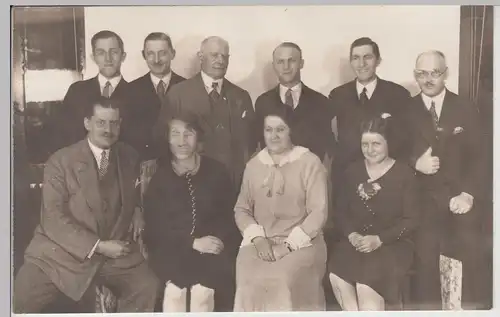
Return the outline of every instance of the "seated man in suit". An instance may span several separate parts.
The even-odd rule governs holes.
[[[332,130],[331,115],[327,97],[305,85],[301,80],[301,72],[304,62],[301,49],[296,43],[284,42],[277,46],[273,52],[273,67],[279,81],[279,85],[259,96],[256,101],[255,108],[256,118],[255,137],[260,143],[261,147],[265,146],[263,142],[263,120],[267,113],[272,112],[281,107],[289,107],[293,110],[291,120],[293,133],[292,137],[294,144],[307,147],[323,161],[325,154],[332,155],[335,142],[335,137]]]
[[[330,91],[329,97],[333,114],[337,121],[337,127],[338,149],[332,165],[332,172],[333,195],[334,201],[337,192],[336,188],[342,186],[343,180],[342,174],[349,163],[357,159],[363,158],[359,142],[361,137],[360,126],[364,119],[371,117],[384,115],[394,121],[393,125],[399,132],[396,139],[390,142],[393,146],[389,150],[390,156],[396,159],[404,159],[407,154],[405,148],[407,136],[406,129],[401,118],[406,111],[406,106],[410,97],[410,92],[400,85],[393,82],[381,79],[375,71],[382,61],[378,44],[366,36],[355,40],[350,47],[350,65],[357,78]]]
[[[156,122],[161,107],[161,103],[172,86],[186,79],[171,71],[171,62],[174,58],[176,53],[172,45],[171,39],[167,34],[159,32],[152,32],[144,40],[142,55],[149,69],[149,72],[129,83],[127,90],[128,90],[127,110],[128,115],[122,126],[123,140],[134,147],[139,154],[141,161],[147,161],[155,159],[159,157],[160,145],[154,140],[152,128]]]
[[[185,111],[194,113],[197,117],[204,134],[203,145],[201,153],[219,161],[228,168],[235,189],[239,190],[245,166],[249,158],[256,150],[256,142],[252,133],[254,116],[254,111],[251,98],[248,92],[232,83],[225,77],[229,61],[229,44],[223,38],[212,36],[203,40],[198,56],[201,64],[201,71],[193,77],[173,86],[162,105],[158,123],[158,131],[166,131],[166,124],[173,111]]]
[[[157,295],[158,281],[145,260],[129,229],[134,218],[143,216],[136,209],[135,185],[138,175],[138,156],[135,150],[122,142],[118,142],[121,121],[119,109],[114,99],[103,98],[86,107],[84,125],[88,133],[84,139],[53,154],[45,166],[41,212],[41,221],[35,230],[33,239],[25,252],[25,261],[14,280],[14,312],[19,313],[39,313],[46,306],[64,295],[75,301],[86,299],[94,283],[106,285],[118,298],[118,312],[149,312],[153,310]]]
[[[407,121],[411,128],[411,149],[409,163],[416,171],[422,194],[421,202],[423,214],[421,224],[415,238],[416,255],[415,264],[416,273],[413,280],[414,302],[417,308],[425,310],[438,309],[470,309],[479,308],[484,282],[485,247],[481,240],[481,215],[485,200],[485,176],[487,164],[485,143],[487,139],[480,124],[478,109],[469,100],[460,97],[446,88],[445,82],[448,74],[448,70],[444,54],[439,51],[427,51],[418,56],[414,73],[416,80],[422,92],[411,99],[407,115]],[[440,274],[440,260],[443,264],[448,261],[462,265],[461,294],[454,296],[455,291],[459,289],[455,279],[442,278],[454,273],[443,267]],[[461,298],[461,302],[450,301],[446,291],[444,297],[440,288],[440,281],[446,284],[452,283],[451,290],[452,298]]]
[[[102,96],[120,99],[125,99],[125,94],[127,91],[127,81],[121,76],[121,66],[126,57],[123,41],[119,35],[106,29],[95,34],[91,39],[92,55],[92,59],[98,67],[99,72],[96,76],[89,79],[75,82],[69,88],[63,100],[63,106],[58,123],[53,132],[54,146],[54,151],[79,141],[85,137],[86,132],[83,125],[84,113],[84,109]]]

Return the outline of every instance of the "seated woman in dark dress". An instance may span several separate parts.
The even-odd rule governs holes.
[[[217,308],[218,294],[233,293],[235,257],[238,245],[241,240],[234,219],[233,208],[236,198],[228,173],[222,164],[212,159],[197,154],[201,132],[195,118],[188,114],[177,114],[170,120],[168,134],[169,148],[171,153],[160,159],[157,171],[152,178],[144,197],[144,216],[145,222],[144,241],[148,251],[150,265],[160,279],[164,282],[165,288],[163,304],[163,312],[210,312]],[[186,304],[186,297],[190,289],[190,304]]]
[[[390,118],[377,117],[362,123],[361,148],[365,159],[352,163],[346,172],[346,182],[343,187],[335,213],[336,224],[345,237],[333,246],[329,267],[329,277],[335,297],[343,310],[385,310],[399,304],[402,280],[409,269],[413,259],[413,249],[412,234],[418,225],[419,205],[414,173],[404,162],[396,161],[388,155],[388,141],[391,137],[390,126]]]

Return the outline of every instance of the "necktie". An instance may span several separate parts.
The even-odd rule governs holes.
[[[218,89],[218,82],[213,82],[212,84],[212,88],[213,88],[209,95],[213,98],[211,99],[218,100],[220,96],[220,94],[218,92],[217,87]]]
[[[294,102],[292,94],[292,90],[290,89],[288,89],[285,95],[285,104],[289,106],[293,109],[294,107]]]
[[[431,101],[431,106],[429,110],[431,114],[433,121],[433,123],[436,130],[439,124],[439,119],[436,111],[435,102],[433,101]]]
[[[102,178],[107,172],[107,171],[109,164],[109,156],[106,150],[103,150],[101,154],[101,158],[99,166],[99,177]]]
[[[157,86],[157,94],[161,101],[164,97],[166,92],[166,84],[162,81],[164,80],[160,80]]]
[[[368,100],[369,100],[367,94],[367,90],[365,86],[359,96],[362,106],[363,105],[367,104]]]
[[[102,95],[107,98],[111,98],[110,97],[112,93],[112,87],[109,81],[107,81],[105,85],[103,90],[103,94]]]

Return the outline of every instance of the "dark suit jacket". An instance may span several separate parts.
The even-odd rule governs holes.
[[[391,133],[391,138],[389,141],[390,155],[396,158],[407,158],[407,150],[404,145],[407,138],[407,132],[401,118],[404,114],[411,94],[403,87],[393,82],[378,78],[376,87],[367,105],[362,106],[359,100],[356,88],[356,80],[351,81],[332,90],[329,95],[330,100],[333,113],[333,117],[337,118],[338,144],[337,155],[334,160],[335,171],[343,171],[352,162],[363,157],[361,150],[361,137],[360,128],[362,121],[373,116],[379,116],[384,113],[390,113],[395,133]]]
[[[228,166],[233,181],[235,186],[239,187],[245,166],[250,157],[256,151],[256,141],[252,132],[255,114],[250,95],[247,91],[235,85],[225,78],[221,88],[221,95],[224,101],[228,103],[230,109],[228,114],[230,122],[232,161],[232,166]],[[211,110],[210,98],[206,90],[200,72],[193,77],[175,85],[169,92],[160,112],[157,129],[161,131],[165,131],[167,123],[173,112],[186,111],[195,114],[204,133],[203,138],[204,144],[213,142],[215,131],[218,127],[218,123],[212,115]],[[217,159],[210,149],[205,145],[203,153],[210,157]]]
[[[97,76],[94,77],[86,80],[74,82],[69,88],[63,100],[63,107],[58,117],[55,128],[53,132],[54,143],[53,153],[57,150],[75,143],[86,137],[87,132],[84,127],[84,109],[100,98],[101,92]],[[122,78],[110,97],[124,100],[126,95],[128,82]]]
[[[302,90],[298,105],[293,111],[291,119],[292,140],[294,144],[307,147],[322,160],[326,153],[332,154],[335,143],[335,137],[332,131],[331,121],[332,119],[327,97],[318,92],[313,90],[302,83]],[[280,97],[279,85],[261,95],[257,98],[255,106],[256,120],[255,137],[260,143],[261,148],[265,147],[263,135],[263,121],[266,115],[276,109],[283,107],[290,107],[282,102]]]
[[[486,165],[485,144],[487,140],[483,133],[480,125],[479,114],[476,108],[466,100],[447,89],[439,121],[441,132],[436,132],[433,125],[431,116],[424,103],[420,93],[411,99],[406,123],[411,127],[411,147],[410,164],[414,167],[418,159],[428,148],[432,147],[432,155],[440,157],[440,168],[435,175],[426,175],[416,172],[424,190],[428,191],[438,202],[440,206],[448,209],[449,200],[462,192],[466,192],[474,196],[475,200],[484,198],[484,180]]]
[[[159,157],[159,146],[153,137],[153,127],[157,120],[161,107],[161,102],[157,94],[149,72],[143,76],[136,79],[128,84],[127,90],[126,117],[123,121],[121,128],[122,140],[127,143],[133,146],[139,154],[141,160],[147,160]],[[167,91],[168,92],[172,86],[184,80],[184,78],[172,72],[172,76]]]
[[[99,191],[97,170],[94,158],[86,138],[75,144],[57,151],[49,159],[45,168],[42,196],[41,221],[35,230],[34,236],[25,253],[25,260],[33,263],[42,269],[56,286],[65,294],[75,300],[79,300],[89,286],[94,276],[105,260],[116,269],[132,267],[144,261],[137,245],[133,243],[133,252],[126,256],[116,259],[108,259],[96,253],[90,259],[86,258],[99,238],[98,234],[102,210],[102,203]],[[129,236],[128,232],[135,206],[135,184],[138,174],[137,154],[128,144],[116,143],[116,149],[122,208],[110,237],[111,240],[127,240]]]

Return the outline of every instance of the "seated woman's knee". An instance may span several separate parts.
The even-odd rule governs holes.
[[[165,289],[165,298],[169,301],[181,301],[185,300],[185,297],[187,292],[186,288],[180,288],[173,283],[171,282],[167,282]]]
[[[195,284],[191,289],[191,301],[200,304],[206,303],[208,301],[214,298],[215,293],[215,289],[208,288],[200,284]]]

